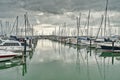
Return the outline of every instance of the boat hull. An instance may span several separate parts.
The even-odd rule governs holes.
[[[9,60],[15,57],[15,55],[0,55],[0,61],[4,61]]]
[[[116,46],[112,47],[114,46],[109,46],[101,45],[101,49],[109,52],[120,52],[120,47]]]
[[[11,59],[17,56],[21,56],[23,54],[21,53],[17,53],[9,51],[4,50],[0,50],[0,61],[10,60]]]

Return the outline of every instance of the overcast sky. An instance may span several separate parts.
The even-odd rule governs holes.
[[[23,19],[23,15],[27,12],[29,14],[29,18],[31,22],[31,24],[37,24],[35,23],[44,24],[60,25],[63,24],[65,22],[66,22],[68,26],[75,26],[75,20],[76,16],[78,16],[81,11],[82,15],[82,25],[84,25],[88,15],[88,11],[91,10],[91,20],[90,25],[93,26],[93,25],[96,26],[96,25],[99,26],[101,19],[101,15],[104,14],[106,4],[106,0],[0,0],[0,19],[4,21],[8,20],[9,21],[14,21],[15,17],[18,16],[20,17],[20,20],[18,21],[22,22],[24,18]],[[118,26],[116,27],[120,26],[119,21],[120,23],[120,18],[119,20],[120,14],[120,1],[118,0],[109,0],[108,9],[108,14],[109,16],[111,21],[111,25]]]
[[[0,0],[0,18],[16,17],[14,16],[19,15],[21,15],[27,11],[28,13],[31,12],[35,13],[42,12],[48,14],[46,13],[51,14],[57,15],[55,14],[61,14],[61,15],[65,13],[66,12],[74,12],[79,11],[77,12],[81,11],[82,12],[83,10],[87,10],[88,12],[89,8],[91,10],[100,11],[104,11],[105,9],[106,0]],[[109,0],[109,4],[108,6],[109,10],[114,11],[120,11],[120,1],[118,0]],[[35,14],[32,15],[35,16]]]

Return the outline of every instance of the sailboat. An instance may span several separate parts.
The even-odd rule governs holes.
[[[89,29],[90,17],[90,9],[89,11],[88,17],[87,28],[87,36],[82,36],[80,42],[81,42],[80,45],[84,45],[83,44],[89,47],[93,47],[93,48],[97,46],[96,42],[95,44],[92,38],[89,34]]]
[[[112,52],[120,52],[120,41],[117,39],[111,39],[111,42],[107,43],[106,42],[100,45],[100,46],[103,51]],[[104,30],[105,28],[104,33],[105,36],[106,27],[106,23],[107,19],[106,20],[107,14],[107,10],[108,4],[108,0],[106,2],[105,18],[105,23]]]
[[[107,43],[103,45],[101,45],[101,49],[104,51],[111,52],[120,52],[120,42],[119,41],[113,42],[115,41],[111,42],[111,44],[109,43],[108,45]]]

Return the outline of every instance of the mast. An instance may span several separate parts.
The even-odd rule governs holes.
[[[112,28],[110,24],[110,19],[108,15],[108,24],[109,28],[107,29],[110,31],[108,31],[110,35],[110,38],[112,34],[111,33]]]
[[[63,34],[64,32],[63,36],[67,36],[66,27],[66,23],[65,21],[63,27],[64,27],[64,31]]]
[[[55,31],[54,35],[57,36],[56,27],[55,25]]]
[[[9,23],[7,20],[5,23],[5,27],[4,31],[7,36],[8,32],[7,34],[8,31]]]
[[[78,45],[78,41],[79,33],[79,29],[80,25],[81,13],[80,14],[77,18],[77,43]]]
[[[34,35],[34,29],[32,24],[32,38]]]
[[[17,15],[16,22],[16,37],[18,34],[18,17]]]
[[[87,30],[87,36],[88,38],[89,30],[89,25],[90,15],[90,11],[89,9],[88,19]]]
[[[27,24],[26,17],[27,13],[25,14],[24,14],[25,26],[25,38],[26,36],[26,32]]]
[[[106,0],[106,4],[105,13],[105,18],[104,31],[104,36],[106,36],[106,28],[107,16],[108,4],[108,0]]]
[[[31,36],[32,34],[32,26],[30,24],[27,13],[26,14],[26,22],[27,28],[27,32],[29,32],[28,35]]]
[[[9,22],[7,20],[5,23],[4,31],[5,37],[8,33]]]
[[[59,35],[58,35],[60,38],[60,24],[59,27]]]
[[[1,32],[2,36],[3,34],[3,30],[2,21],[0,20]]]

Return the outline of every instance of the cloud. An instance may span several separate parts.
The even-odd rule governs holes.
[[[20,4],[22,8],[27,9],[25,10],[39,11],[48,13],[57,14],[61,14],[65,12],[74,11],[88,10],[90,9],[101,10],[105,10],[106,0],[19,0],[18,4]],[[109,0],[109,8],[112,10],[119,10],[120,6],[119,8],[119,0],[116,0],[112,1],[114,0]]]
[[[39,12],[37,11],[42,12],[48,14],[55,14],[53,15],[59,14],[63,14],[67,12],[72,12],[79,11],[83,12],[82,11],[91,9],[92,10],[100,11],[104,11],[105,9],[106,0],[0,0],[0,17],[3,17],[1,16],[5,17],[4,14],[5,12],[5,15],[8,15],[9,12],[12,17],[12,13],[14,17],[14,14],[24,13],[28,11],[29,13],[29,11],[34,12]],[[120,11],[119,0],[109,0],[109,10],[113,10]],[[9,17],[11,16],[6,16]]]
[[[102,11],[106,9],[105,8],[106,0],[0,0],[0,10],[3,11],[16,11],[17,9],[21,9],[21,12],[23,8],[24,9],[23,11],[24,13],[24,10],[33,11],[38,11],[46,13],[57,14],[64,14],[64,12],[70,12],[79,11],[92,9],[94,10],[98,10]],[[119,4],[120,4],[119,0],[109,0],[109,9],[112,10],[116,10],[120,11],[120,7]]]

